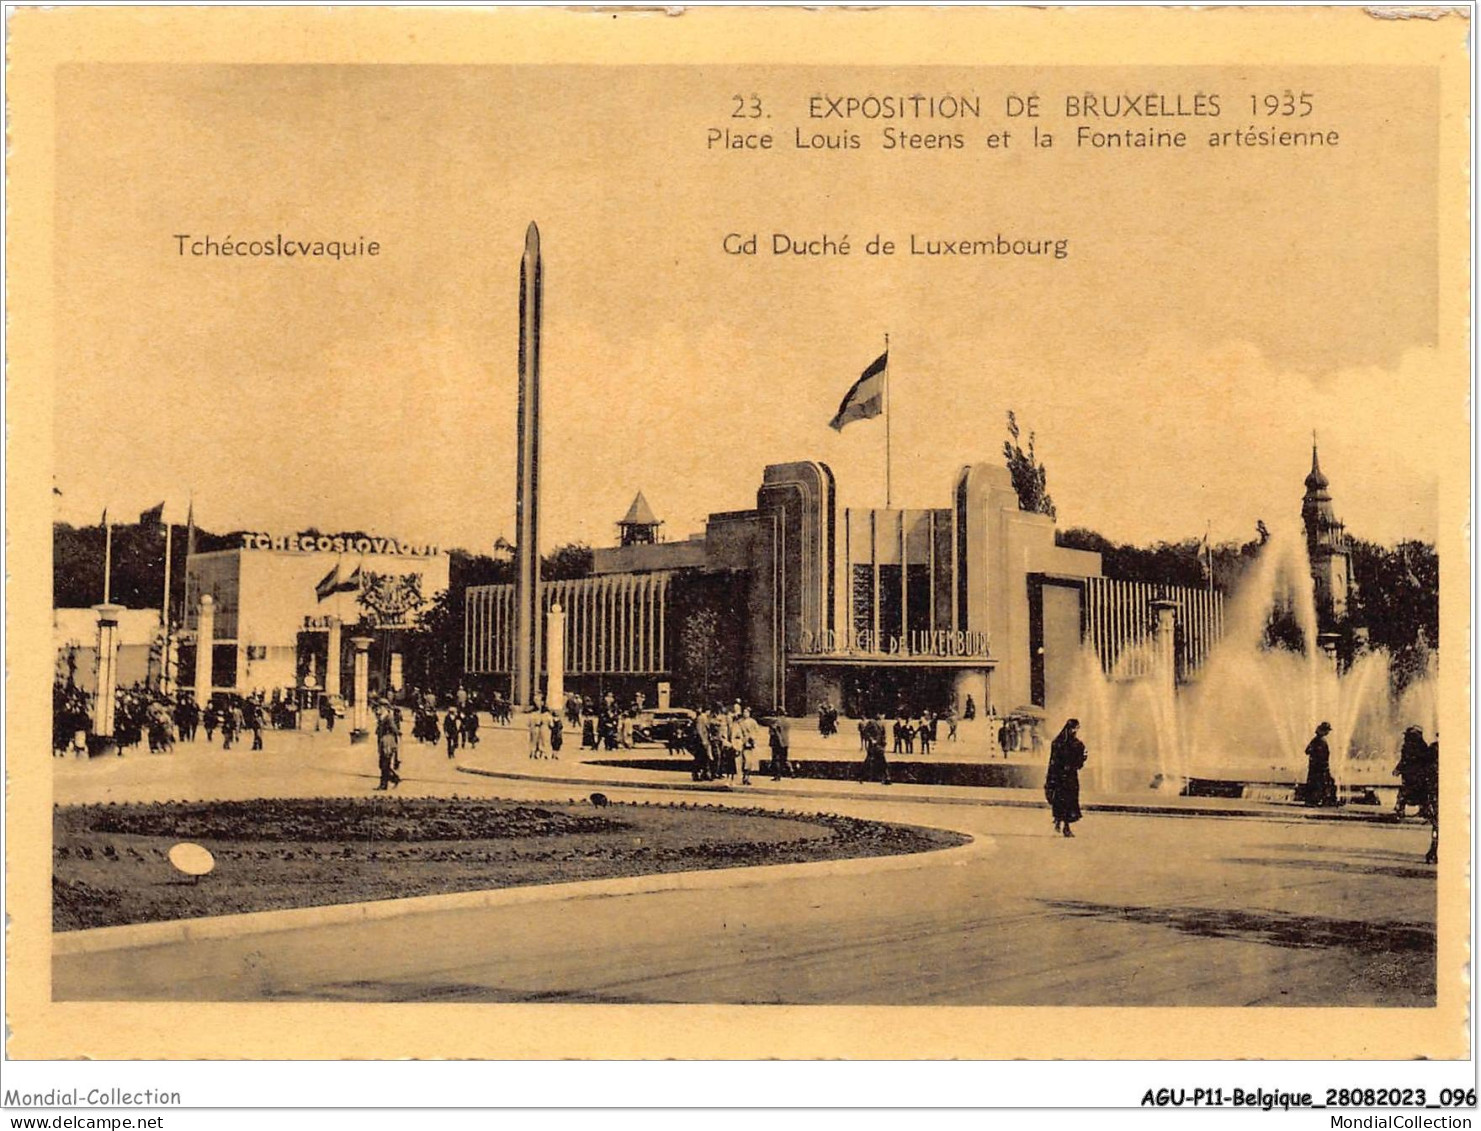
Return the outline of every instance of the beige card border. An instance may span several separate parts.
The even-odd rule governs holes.
[[[1361,9],[933,9],[839,10],[713,9],[665,11],[76,8],[14,11],[9,22],[9,206],[8,627],[6,721],[9,1056],[24,1058],[652,1058],[688,1056],[697,1048],[716,1058],[986,1058],[1349,1059],[1460,1058],[1467,1055],[1469,888],[1469,595],[1468,194],[1470,25],[1462,12],[1434,18],[1380,18]],[[553,63],[1059,64],[1402,64],[1435,66],[1441,76],[1440,213],[1440,349],[1456,395],[1447,433],[1426,439],[1441,470],[1439,550],[1445,646],[1441,658],[1445,848],[1440,867],[1438,1003],[1435,1009],[1201,1009],[636,1006],[503,1005],[482,1007],[476,1028],[465,1005],[52,1003],[50,999],[49,877],[51,766],[44,756],[50,667],[51,382],[54,69],[84,62]]]

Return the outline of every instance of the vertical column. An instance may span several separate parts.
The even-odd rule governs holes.
[[[546,616],[546,703],[548,708],[555,712],[562,712],[565,700],[564,677],[565,643],[565,614],[561,604],[553,604]]]
[[[354,649],[353,670],[353,692],[351,742],[363,742],[368,738],[370,716],[368,700],[368,650],[373,641],[371,637],[357,636],[350,639]]]
[[[197,639],[194,678],[195,698],[197,705],[203,709],[209,701],[213,684],[212,671],[214,644],[214,597],[210,594],[202,594],[199,601]]]
[[[1175,683],[1176,677],[1176,659],[1174,651],[1176,602],[1169,600],[1159,599],[1151,602],[1156,618],[1155,643],[1157,671],[1153,674],[1159,682],[1168,685]]]
[[[392,652],[389,658],[389,684],[392,691],[400,693],[404,685],[403,656],[400,652]]]
[[[533,221],[528,228],[520,272],[518,386],[515,597],[512,700],[521,707],[533,702],[541,668],[539,520],[540,374],[540,346],[542,307],[542,270],[539,233]]]
[[[327,663],[324,682],[325,694],[331,698],[339,697],[342,693],[341,684],[341,622],[338,617],[330,618],[327,636]]]
[[[117,680],[118,628],[122,606],[106,603],[93,607],[98,616],[96,699],[92,730],[95,735],[110,739],[114,732]]]

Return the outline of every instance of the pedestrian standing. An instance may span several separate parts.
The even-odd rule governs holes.
[[[223,728],[224,734],[224,749],[229,749],[233,742],[239,741],[245,724],[245,719],[242,701],[238,698],[233,700],[227,711],[227,717],[226,724]]]
[[[1303,802],[1309,807],[1335,807],[1337,803],[1336,784],[1330,769],[1330,752],[1326,737],[1332,730],[1330,723],[1323,721],[1318,725],[1314,737],[1308,744],[1305,751],[1308,761],[1308,774],[1303,790]]]
[[[742,707],[740,716],[735,723],[735,736],[741,772],[741,785],[751,785],[750,772],[750,764],[758,745],[759,730],[749,707]]]
[[[777,715],[771,719],[768,726],[772,776],[773,780],[780,781],[784,775],[794,772],[789,761],[790,724],[784,716]]]
[[[460,728],[457,707],[450,706],[445,714],[443,722],[443,730],[445,739],[447,756],[450,759],[454,759],[460,733]]]
[[[252,751],[259,751],[263,749],[262,733],[264,724],[264,706],[259,700],[250,700],[247,706],[246,721],[253,734]]]
[[[1084,745],[1078,736],[1079,720],[1072,718],[1067,720],[1058,736],[1053,741],[1044,785],[1045,795],[1053,813],[1055,830],[1067,837],[1074,837],[1070,826],[1082,818],[1079,801],[1079,770],[1085,765],[1087,757]]]
[[[874,718],[867,723],[864,730],[866,749],[866,755],[862,770],[864,781],[878,779],[883,786],[891,784],[885,749],[886,735],[881,713],[876,712]]]
[[[1427,817],[1431,824],[1432,830],[1431,844],[1425,859],[1427,864],[1437,864],[1439,812],[1438,804],[1439,764],[1438,735],[1434,742],[1429,745],[1424,772],[1421,776],[1424,786],[1424,801],[1421,807],[1421,815]]]
[[[401,780],[397,771],[399,764],[399,742],[400,734],[393,715],[383,701],[376,708],[376,735],[380,776],[380,781],[375,790],[384,791],[393,786],[399,785]]]
[[[529,739],[529,757],[533,759],[544,759],[547,750],[549,725],[543,704],[537,703],[530,708],[527,720]]]
[[[1428,790],[1426,768],[1429,756],[1429,744],[1424,741],[1422,728],[1412,725],[1405,729],[1398,762],[1393,771],[1393,775],[1401,779],[1395,810],[1396,816],[1402,820],[1407,806],[1414,805],[1422,808]]]

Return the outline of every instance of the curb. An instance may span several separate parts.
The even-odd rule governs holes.
[[[604,899],[672,891],[691,891],[755,886],[801,876],[870,874],[878,872],[911,870],[941,863],[954,867],[965,863],[970,856],[995,850],[995,842],[953,828],[948,830],[969,838],[966,844],[918,852],[817,861],[693,870],[548,884],[538,884],[313,907],[283,909],[56,932],[51,935],[53,959],[122,950],[156,947],[463,910],[490,909],[565,901]]]
[[[506,780],[568,785],[591,788],[673,791],[737,797],[760,796],[838,801],[870,801],[872,797],[854,793],[816,791],[801,794],[760,785],[745,789],[681,782],[671,783],[614,779],[559,777],[483,769],[459,765],[455,768],[460,773]],[[1085,811],[1129,815],[1142,815],[1185,818],[1208,817],[1298,821],[1352,822],[1403,827],[1387,813],[1332,812],[1302,808],[1280,809],[1256,808],[1210,808],[1152,803],[1091,802],[1081,805]],[[1008,798],[903,794],[889,795],[900,801],[925,804],[985,806],[1030,809],[1047,809],[1043,801]]]

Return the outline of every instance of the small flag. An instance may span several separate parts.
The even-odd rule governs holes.
[[[147,527],[158,526],[162,520],[165,503],[163,502],[139,514],[139,525]]]
[[[187,517],[187,535],[186,550],[187,556],[192,556],[195,554],[196,532],[193,515],[193,497],[188,504]]]
[[[339,582],[339,564],[337,563],[316,585],[316,596],[320,602],[338,591]]]
[[[882,413],[888,360],[888,347],[878,358],[868,366],[847,393],[830,425],[836,431],[841,431],[845,425],[856,420],[874,418]]]
[[[316,596],[320,602],[337,593],[358,591],[361,587],[362,581],[362,571],[359,566],[347,577],[341,580],[340,575],[340,565],[337,563],[316,586]]]
[[[108,509],[105,504],[100,522],[100,526],[104,528],[108,527]]]

